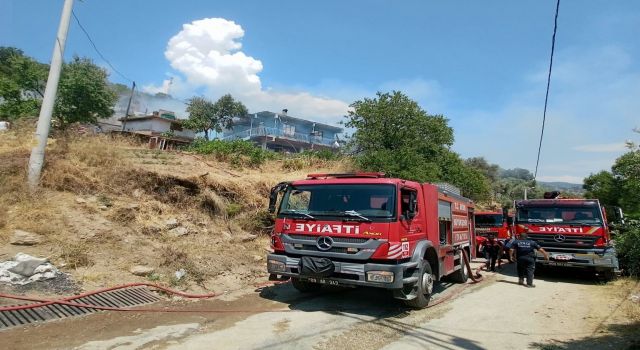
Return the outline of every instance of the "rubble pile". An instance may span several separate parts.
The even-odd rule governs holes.
[[[44,258],[37,258],[23,253],[19,253],[11,260],[0,262],[0,283],[15,285],[24,285],[39,281],[53,279],[64,274]]]

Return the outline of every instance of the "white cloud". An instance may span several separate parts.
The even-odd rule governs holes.
[[[627,150],[626,145],[623,141],[619,143],[592,144],[589,144],[576,146],[572,149],[582,152],[599,153],[605,153],[614,152],[618,153]]]
[[[245,33],[241,26],[232,21],[221,18],[206,18],[183,25],[182,30],[170,39],[164,54],[174,69],[184,75],[187,88],[183,87],[180,92],[184,94],[192,93],[203,88],[206,96],[214,99],[224,94],[229,93],[246,104],[250,111],[268,110],[279,111],[284,108],[289,109],[292,115],[304,117],[335,124],[347,113],[348,103],[338,99],[312,95],[307,92],[281,92],[263,88],[259,75],[263,68],[262,61],[247,55],[241,51],[242,45],[240,41]],[[145,87],[147,91],[158,91],[161,87],[151,85]],[[177,94],[172,88],[172,93]]]

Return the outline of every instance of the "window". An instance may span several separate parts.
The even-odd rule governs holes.
[[[283,132],[284,136],[286,136],[293,137],[295,134],[295,126],[286,124],[284,124],[283,127]]]
[[[406,214],[412,211],[412,207],[411,203],[414,202],[414,213],[417,213],[418,209],[417,208],[417,193],[415,190],[407,188],[402,188],[401,193],[400,214],[404,216],[405,219],[407,219]]]
[[[283,197],[280,214],[286,215],[290,212],[302,212],[315,216],[342,216],[344,211],[354,210],[370,219],[381,218],[389,219],[395,216],[395,187],[391,185],[301,185],[294,187],[290,187]]]
[[[539,223],[537,222],[550,223],[577,224],[601,224],[602,220],[598,206],[588,206],[540,206],[536,207],[532,206],[522,207],[518,209],[518,213],[517,222]]]
[[[178,123],[171,123],[170,128],[171,131],[181,131],[183,130],[182,126]]]

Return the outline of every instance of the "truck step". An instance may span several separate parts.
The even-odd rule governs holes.
[[[418,277],[406,277],[408,278],[404,278],[403,281],[404,284],[413,284],[417,282],[418,281]]]

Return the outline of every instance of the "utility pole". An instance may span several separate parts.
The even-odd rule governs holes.
[[[73,7],[73,0],[65,0],[56,39],[54,46],[51,63],[46,86],[36,130],[34,137],[36,142],[36,146],[32,150],[29,162],[28,181],[31,190],[35,190],[38,186],[43,165],[45,152],[56,95],[63,61],[63,57],[70,19]]]
[[[134,90],[136,86],[134,82],[136,81],[132,82],[131,94],[129,99],[125,114],[124,119],[122,122],[122,130],[120,131],[124,132],[125,130],[126,121],[127,121],[130,110],[130,108],[134,94]]]

